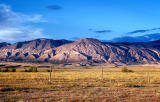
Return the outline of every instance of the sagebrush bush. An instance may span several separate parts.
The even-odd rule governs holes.
[[[30,67],[29,70],[25,69],[25,72],[38,72],[38,71],[37,67]]]
[[[12,67],[11,72],[16,72],[16,70],[17,69],[13,68]]]
[[[28,72],[27,68],[26,70],[25,68],[25,72]]]
[[[130,70],[126,68],[128,67],[124,67],[123,69],[122,67],[122,72],[133,72],[133,70]]]
[[[9,69],[10,68],[6,68],[1,71],[3,72],[10,72]]]
[[[131,83],[125,83],[124,86],[127,87],[146,87],[143,85],[139,85]]]
[[[46,70],[46,72],[50,72],[50,70]]]
[[[16,72],[16,69],[14,68],[9,68],[1,69],[0,67],[0,72]]]

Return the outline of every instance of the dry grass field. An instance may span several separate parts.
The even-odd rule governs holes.
[[[126,67],[134,72],[123,72],[121,71],[123,67],[115,68],[104,66],[87,67],[81,68],[68,68],[56,67],[53,69],[51,82],[49,82],[49,77],[50,73],[46,71],[51,68],[38,68],[38,72],[24,72],[25,68],[27,69],[27,65],[24,69],[24,63],[23,66],[19,67],[16,72],[0,72],[0,102],[55,102],[53,101],[60,102],[160,102],[160,67],[156,66],[128,66]],[[7,63],[7,65],[11,65],[16,63]],[[102,71],[103,68],[103,73]]]

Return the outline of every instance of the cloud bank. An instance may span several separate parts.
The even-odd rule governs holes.
[[[133,37],[129,36],[126,36],[115,38],[111,41],[116,42],[147,42],[151,41],[160,40],[160,33],[155,33],[151,34],[147,34],[142,36],[137,36]]]
[[[10,6],[4,4],[0,4],[0,41],[4,41],[13,42],[20,41],[29,40],[37,38],[44,37],[43,33],[43,29],[41,28],[34,27],[32,24],[34,23],[47,22],[43,17],[43,16],[39,14],[27,15],[22,13],[14,12]]]
[[[135,34],[140,33],[144,33],[157,30],[160,30],[160,28],[154,28],[152,29],[146,29],[136,30],[131,32],[125,33],[128,34],[132,35]]]

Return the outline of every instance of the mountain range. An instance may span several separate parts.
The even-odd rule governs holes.
[[[117,43],[111,42],[102,42],[96,39],[88,38],[84,38],[77,41],[60,40],[44,39],[39,39],[28,41],[22,42],[18,42],[13,44],[5,43],[7,42],[0,43],[0,61],[5,61],[26,62],[46,62],[59,64],[72,63],[76,63],[81,65],[85,65],[87,64],[91,65],[94,63],[98,63],[98,64],[102,63],[117,64],[156,64],[160,62],[160,40],[148,42],[136,42],[132,43],[126,42],[121,42]]]

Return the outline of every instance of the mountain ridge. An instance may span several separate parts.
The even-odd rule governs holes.
[[[0,60],[3,61],[9,61],[30,62],[45,62],[61,64],[68,63],[83,63],[87,64],[98,63],[121,64],[156,64],[160,62],[160,40],[149,42],[134,43],[124,42],[115,43],[111,42],[102,42],[96,39],[90,38],[83,38],[77,41],[62,40],[58,40],[46,39],[42,38],[44,39],[37,39],[29,41],[22,42],[18,42],[13,44],[4,43],[2,47],[0,47]]]

